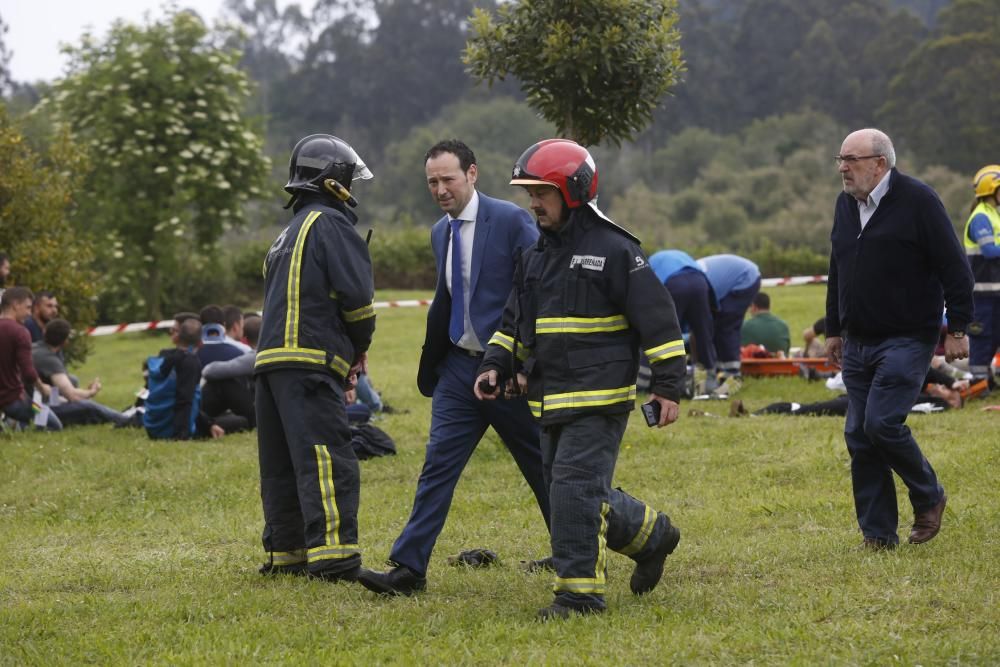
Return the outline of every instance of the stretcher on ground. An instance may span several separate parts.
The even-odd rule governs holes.
[[[839,369],[833,366],[829,365],[826,358],[794,357],[790,358],[745,358],[741,360],[741,373],[745,376],[793,376],[803,374],[802,368],[812,368],[819,372],[825,372],[836,373]]]

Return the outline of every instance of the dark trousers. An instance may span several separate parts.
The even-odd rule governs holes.
[[[259,374],[256,380],[256,408],[262,503],[264,516],[263,546],[271,564],[288,565],[307,561],[310,572],[340,572],[352,569],[360,563],[357,517],[360,487],[359,465],[353,449],[345,410],[344,393],[340,380],[326,373],[285,369]]]
[[[82,400],[64,403],[51,408],[64,426],[85,425],[111,423],[124,426],[130,423],[131,419],[120,412],[91,400]]]
[[[714,331],[711,287],[704,275],[695,271],[682,271],[669,279],[665,284],[673,299],[678,319],[682,326],[688,329],[694,337],[697,361],[708,371],[716,368],[716,353],[714,343]]]
[[[645,558],[656,548],[669,526],[669,520],[644,503],[611,485],[622,436],[628,421],[628,413],[611,415],[589,415],[568,423],[544,428],[541,441],[545,474],[552,506],[551,544],[556,576],[554,590],[557,598],[572,606],[588,605],[604,608],[607,548],[639,560]]]
[[[256,424],[256,419],[253,393],[249,378],[227,378],[227,379],[207,381],[202,388],[201,410],[211,418],[215,419],[225,416],[221,424],[227,433],[237,430],[253,429]],[[227,412],[243,420],[233,419]],[[226,428],[227,423],[230,427]]]
[[[531,415],[525,399],[481,401],[474,397],[473,386],[481,360],[453,348],[438,369],[440,378],[433,394],[430,436],[426,447],[425,462],[418,481],[412,512],[406,525],[392,548],[390,559],[421,574],[426,573],[434,545],[446,521],[456,486],[463,470],[488,427],[492,426],[507,447],[534,495],[547,526],[549,522],[549,502],[547,489],[543,478],[538,426]]]
[[[721,300],[714,321],[714,342],[720,369],[728,375],[738,375],[740,371],[741,328],[746,312],[752,302],[754,296],[759,292],[761,283],[759,277],[752,287],[741,290],[734,290]]]
[[[1000,293],[975,292],[974,298],[975,324],[969,326],[968,332],[970,345],[969,368],[976,380],[988,377],[991,362],[1000,344]]]
[[[902,337],[889,338],[874,344],[865,344],[848,336],[844,343],[842,367],[849,403],[845,426],[845,438],[851,458],[852,484],[858,522],[864,537],[897,544],[898,511],[893,472],[900,477],[908,488],[910,502],[915,512],[927,511],[941,501],[943,490],[932,467],[922,453],[904,421],[922,388],[935,344]]]

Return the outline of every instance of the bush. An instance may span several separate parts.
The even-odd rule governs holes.
[[[430,233],[428,228],[407,226],[402,228],[379,228],[374,234],[369,248],[373,262],[376,287],[380,289],[434,289],[436,276],[436,267],[433,252],[430,245]]]

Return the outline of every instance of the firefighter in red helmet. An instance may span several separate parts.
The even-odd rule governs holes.
[[[636,561],[629,588],[638,595],[650,592],[661,579],[665,559],[679,543],[680,533],[667,516],[611,485],[622,436],[635,404],[639,349],[650,358],[653,375],[650,404],[660,412],[653,424],[663,427],[675,421],[685,370],[685,350],[671,297],[650,267],[637,238],[608,219],[597,207],[598,169],[588,150],[572,141],[552,138],[529,147],[515,164],[510,184],[526,187],[541,233],[538,243],[523,252],[523,266],[505,310],[500,329],[491,337],[474,390],[483,401],[497,398],[503,385],[510,391],[526,388],[529,406],[542,427],[541,443],[545,478],[551,497],[551,544],[556,574],[553,603],[538,612],[543,620],[604,611],[607,549],[622,553]]]

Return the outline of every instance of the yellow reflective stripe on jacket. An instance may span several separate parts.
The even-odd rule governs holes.
[[[308,233],[316,219],[321,215],[321,211],[313,211],[306,218],[297,235],[288,269],[287,288],[286,298],[287,304],[285,338],[285,347],[297,348],[299,332],[300,287],[303,250]]]
[[[345,360],[337,355],[334,356],[329,365],[332,368],[346,378],[350,370],[350,364]]]
[[[675,357],[681,356],[685,354],[685,346],[684,342],[681,338],[680,340],[671,341],[662,345],[645,350],[645,353],[649,359],[650,363],[654,363]]]
[[[544,395],[541,407],[543,411],[562,409],[601,406],[634,401],[636,396],[636,385],[631,385],[625,387],[610,389],[593,390]]]
[[[299,362],[312,363],[326,366],[326,351],[309,348],[287,347],[281,348],[275,348],[259,351],[256,356],[255,366],[259,366],[271,363],[288,362]]]
[[[532,415],[535,419],[540,419],[542,415],[542,402],[538,401],[534,401],[528,400],[527,402]]]
[[[371,303],[353,311],[342,311],[342,314],[345,321],[349,323],[357,322],[375,316],[374,305],[375,304]]]
[[[299,564],[305,562],[307,558],[305,549],[301,549],[289,552],[268,552],[267,556],[272,564],[276,566],[285,566]]]
[[[307,348],[284,347],[259,351],[256,356],[255,367],[259,367],[267,364],[292,362],[317,364],[323,366],[327,366],[327,353],[322,350]],[[350,363],[335,354],[333,358],[329,363],[329,367],[346,377],[350,369]]]
[[[628,322],[624,315],[611,315],[613,316],[592,318],[586,317],[549,317],[536,319],[536,334],[573,333],[591,333],[608,332],[624,330],[628,328]]]
[[[491,337],[488,343],[497,345],[505,349],[509,352],[513,353],[515,339],[497,330]],[[527,349],[517,340],[517,358],[523,361],[527,359],[529,355]]]
[[[646,545],[655,525],[657,513],[646,504],[643,522],[638,532],[631,542],[623,548],[617,551],[624,555],[632,555],[640,551]]]

